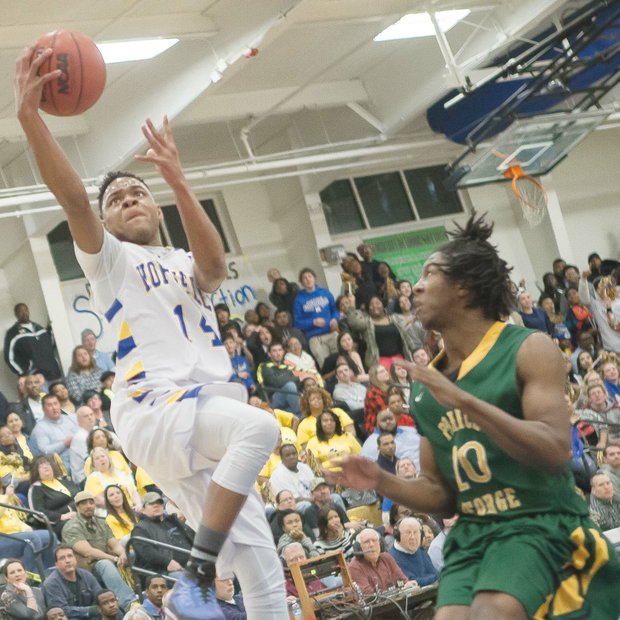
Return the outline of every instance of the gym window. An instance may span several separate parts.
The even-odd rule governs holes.
[[[352,186],[352,181],[348,179],[334,181],[320,193],[324,214],[327,222],[329,230],[332,234],[345,233],[364,228],[364,223],[360,211]]]
[[[75,256],[73,241],[66,220],[59,223],[51,232],[47,234],[47,238],[51,253],[60,282],[84,278],[83,272]],[[189,245],[181,224],[180,216],[174,204],[162,207],[165,231],[168,235],[172,246],[189,251]],[[224,244],[225,252],[230,252],[229,242],[217,211],[215,201],[211,199],[203,199],[200,203],[220,234]]]
[[[411,221],[417,221],[461,213],[463,209],[458,194],[444,189],[443,182],[446,177],[445,165],[428,167],[339,180],[334,181],[320,192],[321,200],[329,231],[332,235],[396,224]]]
[[[189,244],[182,226],[180,215],[175,205],[162,206],[165,227],[170,238],[170,243],[173,247],[182,248],[189,252]],[[204,199],[199,201],[201,205],[215,226],[223,241],[224,247],[226,253],[230,252],[230,248],[229,243],[216,208],[215,201],[211,199]]]
[[[59,223],[51,232],[47,234],[47,238],[51,253],[58,275],[60,281],[67,281],[76,279],[80,279],[85,277],[79,264],[75,256],[73,242],[67,221],[66,220]]]

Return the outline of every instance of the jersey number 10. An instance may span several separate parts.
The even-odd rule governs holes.
[[[468,441],[459,447],[453,446],[452,451],[452,461],[454,474],[458,489],[461,493],[468,490],[472,487],[468,482],[464,480],[462,473],[471,481],[477,483],[485,483],[491,480],[491,472],[488,464],[485,447],[477,441]],[[470,452],[474,452],[475,465],[468,457]]]

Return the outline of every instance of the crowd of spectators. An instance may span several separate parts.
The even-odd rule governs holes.
[[[358,453],[398,476],[409,480],[420,473],[419,436],[410,410],[408,373],[397,362],[402,358],[425,366],[441,349],[441,334],[426,331],[416,318],[413,283],[399,279],[387,263],[374,260],[371,246],[364,245],[343,257],[341,290],[332,292],[318,285],[313,269],[301,269],[297,283],[286,280],[276,268],[268,271],[271,307],[263,301],[240,318],[223,303],[215,307],[223,342],[233,366],[232,380],[246,385],[250,403],[278,420],[282,437],[256,481],[285,571],[288,597],[298,596],[289,568],[302,560],[342,550],[354,580],[364,595],[386,588],[429,585],[441,579],[443,542],[457,516],[416,514],[376,494],[331,487],[323,476],[333,458]],[[160,617],[163,596],[184,565],[194,536],[177,507],[161,493],[147,473],[126,460],[110,419],[114,358],[97,348],[96,334],[86,329],[64,378],[57,363],[51,329],[31,322],[26,304],[15,306],[16,321],[5,338],[5,359],[17,376],[17,400],[0,399],[0,504],[0,552],[4,565],[5,590],[0,599],[0,617],[59,618]],[[543,331],[556,342],[567,362],[566,400],[573,434],[571,465],[578,485],[590,502],[591,516],[605,529],[620,527],[620,387],[617,356],[620,352],[620,296],[617,284],[618,266],[593,254],[584,273],[558,259],[544,276],[536,304],[532,292],[514,285],[514,310],[504,319]],[[243,602],[230,579],[218,578],[215,589],[228,617],[244,618]],[[327,579],[310,585],[312,591],[335,584]],[[33,574],[44,580],[41,589],[28,583]],[[48,524],[20,507],[44,514]]]
[[[303,268],[296,284],[285,279],[277,269],[270,270],[272,315],[254,310],[220,325],[255,380],[256,397],[270,402],[278,418],[280,406],[299,416],[295,439],[285,440],[293,425],[284,423],[282,442],[259,478],[276,542],[286,566],[326,551],[343,550],[362,591],[415,581],[419,585],[428,585],[441,577],[443,541],[454,523],[455,515],[412,515],[385,497],[362,497],[348,489],[331,489],[321,476],[334,457],[360,453],[396,475],[411,479],[419,473],[419,436],[409,412],[409,384],[406,371],[394,361],[404,357],[426,366],[441,347],[441,334],[427,332],[416,319],[412,283],[398,280],[389,265],[374,260],[371,247],[360,247],[357,254],[349,253],[343,258],[342,289],[333,292],[317,286],[314,272]],[[617,286],[618,265],[592,255],[584,273],[562,261],[554,261],[553,271],[545,275],[538,295],[514,284],[514,309],[504,320],[542,331],[552,337],[567,360],[567,406],[573,431],[573,457],[571,463],[578,485],[590,503],[592,517],[605,529],[620,527],[618,485],[620,481],[620,394],[617,357],[620,352],[620,297]],[[402,573],[398,577],[383,553],[391,554]],[[289,576],[287,587],[290,596],[296,590]],[[382,550],[374,557],[377,536]],[[287,355],[292,340],[296,357]],[[358,538],[368,524],[370,532]],[[374,547],[364,555],[363,546]]]

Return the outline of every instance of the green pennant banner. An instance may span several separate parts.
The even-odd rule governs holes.
[[[418,231],[413,231],[380,237],[364,239],[363,242],[372,246],[374,250],[374,259],[387,262],[400,280],[409,280],[413,285],[419,279],[424,264],[429,255],[448,240],[445,227],[440,226]]]

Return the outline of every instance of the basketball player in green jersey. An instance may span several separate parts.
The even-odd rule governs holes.
[[[343,469],[331,479],[358,489],[374,488],[396,502],[426,513],[457,511],[461,517],[444,544],[445,563],[438,596],[437,620],[484,619],[492,620],[538,618],[616,620],[620,612],[620,569],[613,549],[589,517],[586,503],[577,493],[569,468],[570,448],[569,423],[563,393],[565,374],[561,354],[548,335],[501,322],[511,303],[509,269],[488,241],[493,227],[473,215],[464,228],[458,227],[451,240],[430,256],[414,289],[416,313],[425,328],[442,332],[444,349],[428,368],[402,361],[413,380],[410,407],[421,435],[421,476],[413,481],[396,478],[361,457],[350,457],[337,461]]]

